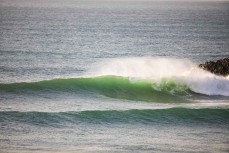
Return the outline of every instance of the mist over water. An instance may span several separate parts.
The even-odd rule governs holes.
[[[57,0],[0,0],[0,152],[228,152],[229,106],[229,76],[223,77],[214,75],[199,68],[198,64],[203,63],[208,60],[215,60],[229,56],[229,3],[220,1],[208,2],[190,2],[125,0],[121,1],[93,0],[80,1],[69,0],[64,2]]]
[[[98,76],[109,75],[122,76],[132,78],[136,80],[141,79],[147,80],[153,82],[155,82],[159,84],[165,80],[177,82],[175,83],[185,85],[189,88],[195,92],[204,94],[209,95],[220,95],[229,96],[229,80],[224,77],[217,76],[201,69],[198,66],[187,59],[170,58],[148,57],[143,57],[141,58],[129,58],[113,59],[108,61],[102,62],[95,68],[90,71],[95,71],[94,74]]]

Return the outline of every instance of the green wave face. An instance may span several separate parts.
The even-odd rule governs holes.
[[[0,84],[0,92],[36,92],[36,91],[49,93],[53,91],[70,92],[94,92],[98,94],[113,98],[123,99],[152,102],[152,101],[159,102],[187,102],[186,96],[190,96],[191,92],[189,90],[185,85],[177,84],[174,82],[169,80],[165,80],[160,83],[154,83],[147,81],[143,80],[137,81],[132,81],[128,78],[112,76],[103,76],[105,77],[83,78],[59,79],[50,80],[38,82],[24,83]]]

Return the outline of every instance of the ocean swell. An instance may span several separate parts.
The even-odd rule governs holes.
[[[121,111],[115,110],[96,110],[76,112],[29,112],[7,111],[1,111],[0,113],[1,117],[0,122],[17,122],[37,125],[44,126],[66,126],[66,124],[91,123],[89,124],[108,123],[127,123],[125,124],[132,123],[142,123],[146,124],[161,123],[165,124],[169,122],[170,124],[174,123],[174,125],[180,123],[198,123],[202,124],[205,123],[220,124],[224,124],[229,125],[229,118],[228,120],[229,110],[227,109],[198,109],[176,108],[171,108],[167,109],[157,109],[153,110],[149,109],[137,110],[138,109]]]
[[[160,102],[187,102],[191,98],[199,97],[197,95],[214,96],[216,95],[221,96],[229,96],[229,80],[225,77],[220,77],[200,69],[194,64],[187,60],[160,58],[146,58],[139,58],[117,59],[111,60],[106,62],[102,62],[104,66],[94,67],[93,72],[86,76],[75,78],[68,78],[64,79],[62,78],[50,80],[45,80],[37,82],[23,82],[7,84],[0,84],[0,93],[14,93],[41,92],[49,93],[54,92],[71,92],[76,93],[87,92],[91,92],[113,98],[133,100],[137,101]]]

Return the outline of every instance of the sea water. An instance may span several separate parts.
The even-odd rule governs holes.
[[[215,75],[198,68],[198,64],[211,60],[217,60],[229,56],[229,3],[221,1],[204,2],[178,1],[151,1],[129,0],[119,1],[97,0],[78,1],[42,0],[0,0],[0,152],[183,152],[229,152],[229,78]]]

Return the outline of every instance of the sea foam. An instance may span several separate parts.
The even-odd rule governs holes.
[[[160,84],[163,81],[168,80],[173,81],[177,83],[186,85],[194,92],[209,95],[216,95],[229,96],[229,77],[225,77],[217,76],[209,72],[203,70],[199,68],[196,64],[191,61],[187,59],[168,58],[154,57],[134,57],[132,58],[120,58],[105,60],[101,62],[90,70],[90,74],[93,76],[99,76],[110,75],[128,77],[132,80],[145,80]]]

